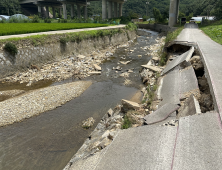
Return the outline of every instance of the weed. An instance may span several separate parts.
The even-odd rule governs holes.
[[[167,59],[167,53],[166,52],[162,52],[160,56],[160,66],[162,66],[166,65]]]
[[[65,44],[68,42],[68,38],[66,37],[61,37],[60,39],[60,43]]]
[[[183,29],[183,27],[181,27],[172,32],[169,32],[166,37],[165,42],[166,43],[173,41],[175,38],[176,40],[176,37],[180,34]]]
[[[129,23],[126,27],[126,29],[132,31],[137,30],[137,25],[133,23]]]
[[[124,116],[124,121],[122,127],[122,129],[127,129],[131,127],[132,125],[132,124],[127,115]]]
[[[10,42],[9,42],[5,44],[4,49],[5,50],[8,52],[13,55],[17,54],[18,52],[16,45]]]

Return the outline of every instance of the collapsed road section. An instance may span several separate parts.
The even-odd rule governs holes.
[[[111,132],[106,132],[107,137],[112,137],[112,142],[99,152],[83,157],[66,169],[75,169],[114,170],[120,170],[124,169],[131,170],[140,169],[189,170],[197,169],[200,170],[217,170],[221,169],[222,164],[220,160],[222,148],[221,144],[222,140],[221,129],[220,108],[220,91],[217,85],[222,79],[218,76],[211,73],[215,73],[211,66],[213,61],[210,59],[206,50],[209,39],[202,33],[198,32],[200,40],[198,43],[193,36],[193,30],[188,31],[189,27],[180,34],[185,33],[189,35],[181,35],[178,37],[191,37],[191,41],[187,41],[188,46],[185,45],[187,39],[181,39],[181,47],[179,41],[175,42],[176,46],[173,44],[169,47],[167,56],[168,60],[165,67],[159,67],[156,58],[153,58],[148,64],[144,66],[141,75],[143,82],[148,85],[144,97],[145,104],[139,106],[134,103],[127,102],[138,114],[142,109],[149,112],[143,119],[144,121],[143,126],[124,130],[120,130],[117,134],[111,136]],[[120,115],[124,115],[124,109],[120,109]],[[152,74],[155,74],[156,80],[153,81]],[[126,107],[123,101],[123,108]]]

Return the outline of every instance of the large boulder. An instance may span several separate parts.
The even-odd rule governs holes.
[[[141,107],[138,103],[126,100],[122,99],[122,103],[123,107],[122,108],[124,112],[125,110],[125,112],[129,110],[139,110]]]

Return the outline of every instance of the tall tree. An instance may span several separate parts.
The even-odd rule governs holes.
[[[18,13],[20,13],[20,5],[18,0],[0,0],[0,12],[3,14],[12,15]]]

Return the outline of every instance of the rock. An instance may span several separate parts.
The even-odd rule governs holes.
[[[125,73],[120,74],[121,77],[129,77],[129,73],[125,72]]]
[[[134,52],[134,50],[130,50],[130,52]]]
[[[146,65],[142,65],[142,67],[146,68],[155,72],[162,72],[162,69],[158,68],[160,67]]]
[[[113,70],[116,70],[121,71],[123,69],[119,66],[115,67],[117,68],[113,67]]]
[[[76,56],[80,59],[83,59],[87,56],[81,55]]]
[[[142,55],[138,55],[138,58],[142,58]]]
[[[101,75],[101,72],[99,71],[93,71],[88,73],[90,75]]]
[[[125,65],[131,62],[131,60],[129,61],[118,61],[122,64]]]
[[[109,52],[105,52],[107,53],[104,55],[109,56],[113,56],[113,53]]]
[[[122,102],[121,100],[123,107],[121,108],[125,111],[133,109],[136,110],[140,109],[141,107],[138,103],[126,100],[122,99]]]
[[[93,65],[96,70],[101,71],[101,67],[96,64]]]
[[[108,117],[112,117],[114,112],[114,111],[110,108],[107,113],[108,115]]]
[[[86,120],[82,122],[82,127],[86,129],[88,129],[93,126],[94,122],[95,124],[95,119],[94,121],[93,117],[91,117]]]
[[[111,144],[112,140],[108,139],[109,138],[104,138],[101,142],[99,146],[103,149],[109,145]]]
[[[158,62],[159,60],[159,58],[157,57],[152,57],[152,59],[153,61]]]
[[[128,72],[129,73],[133,73],[133,70],[129,69]]]

